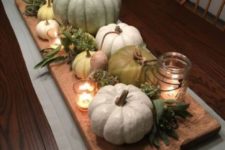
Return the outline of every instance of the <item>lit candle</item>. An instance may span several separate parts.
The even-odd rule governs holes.
[[[181,89],[182,88],[176,88],[172,86],[168,86],[166,89],[161,91],[161,98],[166,99],[177,99],[179,93]]]
[[[81,91],[90,91],[90,92],[94,91],[94,88],[90,83],[86,82],[80,86],[79,89]]]
[[[160,95],[162,99],[166,99],[183,100],[186,92],[187,86],[187,78],[191,67],[191,63],[189,59],[185,56],[182,54],[175,52],[168,52],[159,57],[157,64],[157,67],[155,75],[158,81],[159,82],[157,82],[160,87],[161,92]]]
[[[82,110],[87,110],[89,106],[90,103],[92,102],[94,95],[91,94],[93,93],[89,93],[83,92],[85,93],[81,93],[78,98],[77,103],[78,107]]]
[[[88,82],[86,82],[82,84],[76,89],[76,91],[78,94],[78,96],[76,102],[78,107],[82,110],[87,110],[89,106],[89,105],[92,101],[94,97],[95,93],[95,86],[92,84]]]

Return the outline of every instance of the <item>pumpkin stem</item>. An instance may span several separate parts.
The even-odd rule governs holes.
[[[47,7],[51,7],[51,0],[47,0]]]
[[[49,22],[47,18],[46,21],[46,25],[49,25]]]
[[[123,32],[121,28],[119,28],[121,27],[117,25],[115,29],[115,31],[118,35],[119,34]]]
[[[134,60],[136,60],[140,65],[144,65],[145,61],[146,61],[143,57],[140,51],[135,49],[133,55]]]
[[[124,106],[125,105],[127,96],[129,92],[128,90],[124,90],[119,98],[116,99],[115,104],[119,106]]]
[[[87,58],[91,57],[91,54],[89,50],[86,50],[86,57],[89,57]]]
[[[157,60],[157,59],[148,60],[142,56],[141,52],[136,50],[135,49],[133,56],[134,60],[138,61],[136,62],[143,66],[147,66],[146,65],[150,66],[155,65],[155,64]]]
[[[118,35],[122,33],[122,28],[121,30],[120,26],[117,25],[114,31],[107,32],[103,37],[100,48],[101,51],[102,49],[102,47],[106,37],[108,36],[106,35],[113,34],[118,34]]]

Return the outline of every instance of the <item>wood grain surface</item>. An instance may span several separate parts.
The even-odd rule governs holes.
[[[225,120],[225,77],[225,32],[221,31],[200,17],[192,13],[188,10],[181,6],[174,0],[143,0],[140,2],[136,0],[123,0],[122,10],[120,18],[122,20],[137,27],[140,31],[149,49],[157,56],[165,52],[172,51],[178,51],[188,56],[193,64],[192,71],[190,77],[190,87],[211,107]]]
[[[91,131],[89,119],[87,115],[87,112],[83,112],[79,110],[76,105],[76,95],[73,90],[73,85],[78,83],[79,81],[75,78],[73,74],[70,70],[67,64],[61,63],[63,64],[52,64],[49,68],[58,86],[64,96],[67,103],[76,122],[80,129],[81,135],[83,136],[86,143],[89,148],[95,150],[102,150],[109,149],[107,150],[119,149],[123,150],[128,149],[132,150],[139,149],[153,150],[154,148],[149,146],[149,144],[145,138],[140,142],[133,144],[129,145],[117,146],[111,144],[107,142],[103,139],[97,136]],[[217,121],[213,118],[189,95],[187,95],[186,100],[190,105],[190,110],[193,115],[194,116],[186,121],[181,123],[179,128],[177,131],[180,137],[178,141],[171,139],[171,143],[169,146],[165,146],[162,142],[161,150],[178,150],[182,147],[188,147],[193,142],[204,139],[218,132],[220,128],[220,126]],[[34,29],[38,19],[27,17],[23,15],[24,20],[26,23],[38,47],[43,48],[45,47],[50,43],[40,40],[37,36]],[[22,15],[24,11],[24,3],[21,3],[21,0],[17,0],[17,5]]]
[[[0,150],[56,150],[58,149],[51,130],[38,99],[32,86],[20,49],[15,36],[3,8],[2,2],[0,2],[0,16],[1,20],[0,35]]]

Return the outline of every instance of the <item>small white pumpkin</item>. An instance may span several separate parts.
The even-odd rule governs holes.
[[[39,37],[45,40],[48,40],[52,38],[56,38],[51,34],[49,32],[49,31],[56,32],[56,34],[59,28],[59,23],[58,25],[57,21],[53,20],[43,20],[45,21],[41,21],[37,24],[36,28],[36,32]]]
[[[151,129],[153,125],[153,112],[152,114],[153,105],[150,99],[138,88],[132,85],[127,85],[120,83],[114,86],[110,85],[102,88],[97,93],[89,107],[88,111],[92,129],[95,134],[101,137],[103,137],[109,142],[118,145],[126,143],[128,144],[137,142],[143,138]]]
[[[101,27],[97,33],[96,38],[97,45],[98,49],[100,49],[104,51],[107,55],[109,57],[118,50],[123,47],[130,45],[139,45],[143,44],[143,40],[140,33],[137,28],[133,27],[135,26],[130,26],[124,23],[121,23],[117,24],[110,24],[106,26]]]
[[[40,10],[39,8],[37,16],[39,20],[47,20],[54,19],[54,14],[52,5],[53,5],[51,1],[52,0],[46,0],[46,4],[40,7]]]
[[[82,52],[76,56],[72,64],[72,69],[76,76],[77,77],[81,79],[85,79],[88,78],[89,75],[91,71],[91,59],[92,55],[93,55],[97,52],[91,51],[85,51],[83,52]]]

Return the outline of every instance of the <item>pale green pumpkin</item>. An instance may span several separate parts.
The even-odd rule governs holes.
[[[128,84],[132,84],[138,86],[142,83],[149,82],[153,81],[155,79],[152,73],[153,66],[152,65],[155,59],[156,59],[151,52],[144,48],[142,48],[135,46],[127,46],[123,48],[122,48],[112,55],[109,61],[109,64],[108,69],[111,74],[118,76],[120,81],[123,83]]]
[[[114,23],[117,22],[119,14],[121,2],[121,0],[54,0],[53,4],[53,8],[56,19],[60,22],[64,24],[69,24],[74,26],[74,27],[83,29],[83,30],[92,34],[95,34],[100,27],[110,23]]]
[[[88,78],[89,75],[91,70],[91,56],[95,53],[97,52],[91,51],[85,51],[81,53],[76,56],[72,64],[72,69],[76,76],[81,79],[85,79]]]

